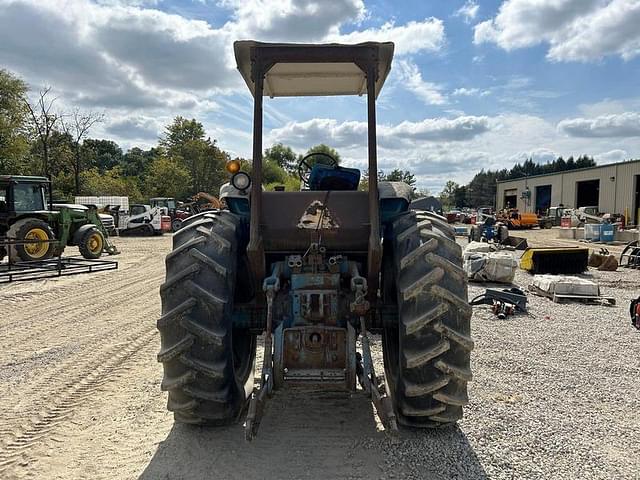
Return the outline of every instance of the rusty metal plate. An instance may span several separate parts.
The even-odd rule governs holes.
[[[347,330],[343,328],[316,326],[307,326],[284,329],[284,360],[283,364],[284,368],[289,370],[298,369],[321,370],[330,369],[345,369],[347,365]]]

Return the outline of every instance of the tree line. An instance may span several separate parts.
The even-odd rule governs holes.
[[[467,185],[461,185],[453,181],[448,181],[439,195],[441,201],[444,207],[449,208],[479,207],[484,206],[494,206],[498,181],[511,180],[529,176],[561,172],[583,168],[593,167],[597,165],[594,159],[584,154],[576,159],[571,156],[566,161],[562,156],[550,162],[543,164],[538,164],[530,158],[521,163],[516,163],[511,169],[491,170],[480,170]]]

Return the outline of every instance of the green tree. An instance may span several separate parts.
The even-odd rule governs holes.
[[[96,113],[91,111],[85,112],[76,109],[65,119],[64,115],[61,119],[61,125],[63,130],[71,139],[73,154],[73,160],[70,165],[74,175],[74,192],[77,196],[80,192],[80,174],[86,167],[86,158],[82,149],[82,143],[91,128],[96,124],[104,120],[104,115]]]
[[[442,191],[440,192],[439,197],[443,207],[450,208],[456,207],[456,192],[459,188],[459,185],[455,182],[449,179],[446,183]]]
[[[203,125],[194,119],[190,120],[177,116],[170,125],[166,127],[164,135],[160,142],[160,146],[166,150],[168,156],[175,159],[184,165],[190,174],[192,183],[190,189],[190,194],[202,191],[210,193],[217,192],[219,188],[227,179],[225,165],[230,155],[217,147],[216,141],[206,137]]]
[[[467,201],[467,186],[458,186],[454,191],[454,206],[461,207],[466,207],[470,206]]]
[[[52,87],[46,87],[39,91],[37,100],[33,101],[29,101],[25,98],[25,104],[29,112],[30,116],[29,128],[32,136],[36,138],[41,145],[40,149],[41,153],[42,164],[40,172],[46,176],[51,178],[50,151],[50,144],[52,136],[57,129],[61,118],[61,114],[55,111],[54,106],[57,98],[52,95]]]
[[[414,190],[415,196],[415,198],[430,197],[431,195],[431,193],[429,189],[427,188],[418,188]]]
[[[91,167],[96,167],[101,172],[111,169],[123,163],[123,152],[119,145],[113,141],[101,139],[91,139],[89,138],[83,141],[82,149],[82,153],[86,160],[87,165]]]
[[[264,185],[269,184],[282,184],[286,181],[288,174],[276,161],[271,161],[263,161],[262,169],[263,183]]]
[[[168,149],[173,149],[180,148],[188,142],[198,140],[204,140],[205,136],[205,131],[203,125],[195,119],[188,120],[180,116],[176,116],[170,125],[165,127],[165,133],[160,141],[160,145]]]
[[[116,167],[101,174],[97,168],[86,170],[81,173],[81,177],[82,193],[86,195],[94,195],[98,196],[103,195],[128,196],[132,202],[138,202],[143,200],[143,196],[134,178],[123,176],[120,167]]]
[[[596,166],[596,163],[593,158],[591,158],[586,155],[581,155],[576,162],[576,167],[579,168],[586,168]]]
[[[50,167],[52,175],[56,175],[61,172],[71,172],[71,164],[73,161],[73,146],[71,136],[64,132],[57,130],[53,130],[49,142]],[[36,142],[36,148],[42,148],[42,142]]]
[[[145,192],[149,197],[160,196],[173,197],[178,199],[185,198],[190,194],[189,190],[192,180],[188,170],[180,162],[175,159],[166,157],[159,157],[151,162],[145,182],[146,185]]]
[[[54,190],[58,197],[70,199],[75,192],[75,177],[71,167],[74,161],[74,155],[72,141],[69,135],[63,132],[57,130],[53,130],[48,141],[48,146],[49,168]],[[38,141],[33,144],[33,158],[42,158],[43,143]]]
[[[29,113],[25,100],[28,88],[25,82],[8,71],[0,69],[0,174],[22,174],[31,173],[28,162],[30,147],[27,132],[27,127],[29,119]]]
[[[471,206],[475,207],[488,206],[493,206],[497,187],[497,181],[506,176],[506,172],[490,171],[481,170],[479,173],[477,173],[467,186],[466,191],[467,203]]]
[[[270,191],[274,191],[276,186],[283,186],[285,189],[285,191],[300,191],[301,181],[297,176],[289,174],[283,181],[269,183],[265,184],[265,190]]]
[[[292,149],[288,146],[286,146],[281,143],[277,143],[264,151],[263,161],[271,161],[276,163],[282,168],[290,172],[295,171],[298,161],[298,157]]]
[[[416,180],[414,174],[407,170],[394,169],[388,174],[383,174],[382,181],[398,181],[403,182],[411,186],[415,186]]]
[[[399,182],[403,182],[414,188],[413,189],[412,198],[417,198],[420,196],[425,196],[417,193],[415,187],[416,180],[415,175],[408,171],[404,171],[400,169],[394,169],[388,174],[381,170],[378,173],[378,182],[386,181]],[[366,172],[361,176],[361,180],[358,189],[362,191],[367,191],[369,186],[369,178]]]
[[[68,201],[73,202],[74,200],[73,195],[74,187],[75,186],[73,173],[61,171],[52,176],[53,190],[53,197],[54,201],[58,200],[63,201]]]
[[[326,154],[334,158],[339,165],[341,161],[341,158],[338,152],[334,149],[324,144],[319,144],[312,147],[306,152],[305,156],[314,153],[321,153]],[[329,161],[328,159],[324,159],[320,156],[310,160],[312,161],[309,163],[312,165],[318,162],[321,163],[328,163]]]
[[[143,177],[148,166],[154,159],[160,155],[160,150],[156,148],[153,148],[147,151],[141,149],[137,147],[133,147],[123,155],[120,166],[124,175],[127,176],[138,176]]]

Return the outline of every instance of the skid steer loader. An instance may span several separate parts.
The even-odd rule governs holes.
[[[274,389],[303,388],[355,392],[357,380],[371,398],[385,427],[392,430],[399,424],[414,427],[436,427],[458,421],[467,399],[467,382],[471,380],[470,355],[472,347],[466,277],[462,267],[461,250],[446,219],[429,212],[409,210],[411,187],[402,183],[377,181],[376,122],[375,101],[391,68],[393,43],[306,45],[238,41],[234,45],[238,69],[254,97],[253,164],[251,176],[230,162],[231,182],[220,189],[227,208],[189,217],[173,238],[173,251],[166,257],[166,282],[161,286],[162,314],[158,322],[162,346],[157,358],[165,367],[161,389],[168,392],[168,407],[177,422],[220,425],[244,419],[247,440],[255,435],[267,400]],[[343,95],[366,95],[368,118],[368,159],[369,191],[358,191],[360,171],[342,167],[324,154],[307,156],[299,163],[299,174],[306,188],[301,191],[262,191],[262,137],[263,97]],[[385,377],[375,371],[369,347],[369,333],[382,334]],[[264,333],[264,356],[260,385],[254,388],[256,337]],[[362,352],[355,351],[359,335]]]

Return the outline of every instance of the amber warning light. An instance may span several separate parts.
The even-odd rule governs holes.
[[[226,163],[226,169],[229,173],[233,174],[237,173],[240,169],[240,162],[237,160],[231,160]]]

